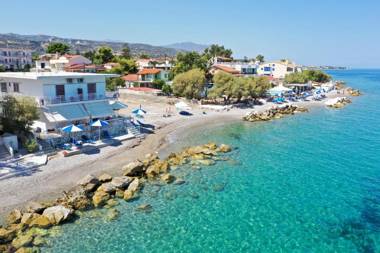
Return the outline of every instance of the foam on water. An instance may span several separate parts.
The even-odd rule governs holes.
[[[111,222],[103,218],[104,210],[88,212],[75,223],[62,226],[60,236],[50,239],[48,247],[43,248],[43,252],[380,252],[380,106],[380,70],[352,70],[330,72],[335,78],[347,81],[349,85],[362,90],[366,95],[354,99],[353,103],[340,110],[316,109],[309,113],[265,123],[238,123],[215,128],[206,128],[190,136],[180,144],[200,144],[210,141],[227,143],[237,148],[231,155],[233,159],[226,162],[219,162],[214,166],[195,170],[188,168],[180,168],[174,172],[186,180],[186,184],[178,186],[172,185],[161,187],[151,184],[145,188],[140,199],[131,203],[122,202],[116,207],[120,212],[119,218]],[[142,203],[150,203],[153,207],[152,212],[136,212],[136,206]]]

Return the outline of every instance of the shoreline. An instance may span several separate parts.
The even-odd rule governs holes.
[[[62,195],[63,191],[68,190],[76,186],[79,180],[88,174],[92,174],[98,176],[103,173],[108,173],[113,176],[118,176],[121,172],[121,168],[128,163],[138,159],[142,159],[146,154],[151,153],[160,154],[160,157],[183,148],[175,143],[185,138],[190,134],[203,126],[212,127],[223,124],[230,124],[236,122],[242,122],[242,117],[248,112],[255,111],[262,112],[274,105],[272,104],[265,104],[265,105],[247,109],[240,109],[234,108],[229,111],[217,112],[209,110],[207,115],[195,115],[191,117],[185,118],[177,116],[165,123],[153,122],[153,124],[158,123],[158,128],[154,134],[149,134],[143,141],[133,140],[127,141],[117,147],[108,147],[101,149],[93,160],[91,155],[81,154],[79,159],[78,156],[68,157],[61,157],[50,160],[47,165],[37,168],[30,175],[16,176],[9,178],[0,178],[0,203],[2,203],[0,210],[0,223],[3,223],[6,216],[10,211],[16,208],[23,208],[28,202],[33,201],[41,202],[53,200]],[[324,107],[325,100],[320,101],[312,101],[293,103],[293,104],[311,109],[318,107]],[[23,189],[29,189],[25,192]]]

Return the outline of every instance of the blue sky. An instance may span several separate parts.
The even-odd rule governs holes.
[[[237,57],[252,57],[261,52],[267,59],[288,58],[302,64],[330,64],[357,67],[380,67],[380,1],[370,0],[353,1],[323,0],[274,0],[270,1],[242,0],[193,0],[189,1],[171,0],[146,0],[142,1],[116,0],[75,0],[56,1],[40,0],[15,0],[1,2],[0,33],[13,32],[23,34],[44,34],[75,38],[105,40],[115,40],[163,45],[178,42],[189,41],[205,44],[218,43],[232,49]]]

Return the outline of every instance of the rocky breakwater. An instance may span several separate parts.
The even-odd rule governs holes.
[[[351,88],[347,88],[347,92],[352,96],[360,96],[361,94],[360,90]]]
[[[284,105],[280,106],[274,107],[263,112],[256,112],[254,111],[250,113],[243,117],[243,120],[251,122],[260,121],[268,121],[274,119],[278,119],[283,117],[286,115],[291,115],[297,113],[304,112],[308,112],[308,108],[292,105]]]
[[[166,184],[172,183],[178,185],[185,183],[183,179],[177,178],[169,172],[178,166],[186,164],[207,166],[215,164],[216,161],[225,159],[220,154],[229,152],[232,150],[230,146],[223,144],[218,146],[214,143],[209,143],[204,145],[186,148],[182,152],[170,154],[166,159],[161,160],[157,155],[151,154],[146,155],[143,160],[137,160],[126,165],[122,169],[123,175],[114,177],[108,174],[104,174],[97,177],[93,175],[88,175],[81,179],[75,187],[69,191],[63,193],[63,196],[50,203],[44,203],[30,202],[23,210],[15,209],[9,214],[7,219],[7,223],[4,227],[0,227],[0,252],[38,252],[40,247],[46,243],[46,239],[53,230],[52,228],[56,227],[66,222],[70,222],[79,218],[82,211],[97,208],[108,208],[107,219],[116,219],[120,211],[114,208],[118,203],[117,199],[122,199],[128,202],[138,198],[141,190],[145,182],[158,180]],[[145,203],[136,208],[139,211],[150,211],[152,208],[151,204]]]
[[[348,104],[352,102],[351,101],[349,98],[345,97],[340,97],[332,99],[331,99],[325,102],[325,105],[328,107],[338,109],[342,108]]]

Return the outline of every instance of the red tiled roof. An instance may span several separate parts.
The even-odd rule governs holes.
[[[138,80],[138,75],[136,74],[129,74],[122,77],[122,79],[126,81],[133,82],[139,81]]]
[[[143,69],[141,70],[136,74],[140,75],[155,74],[157,74],[161,72],[161,71],[162,70],[153,68],[151,69]]]
[[[226,66],[220,65],[214,65],[216,66],[212,66],[215,68],[231,74],[240,74],[240,71],[237,70]]]

